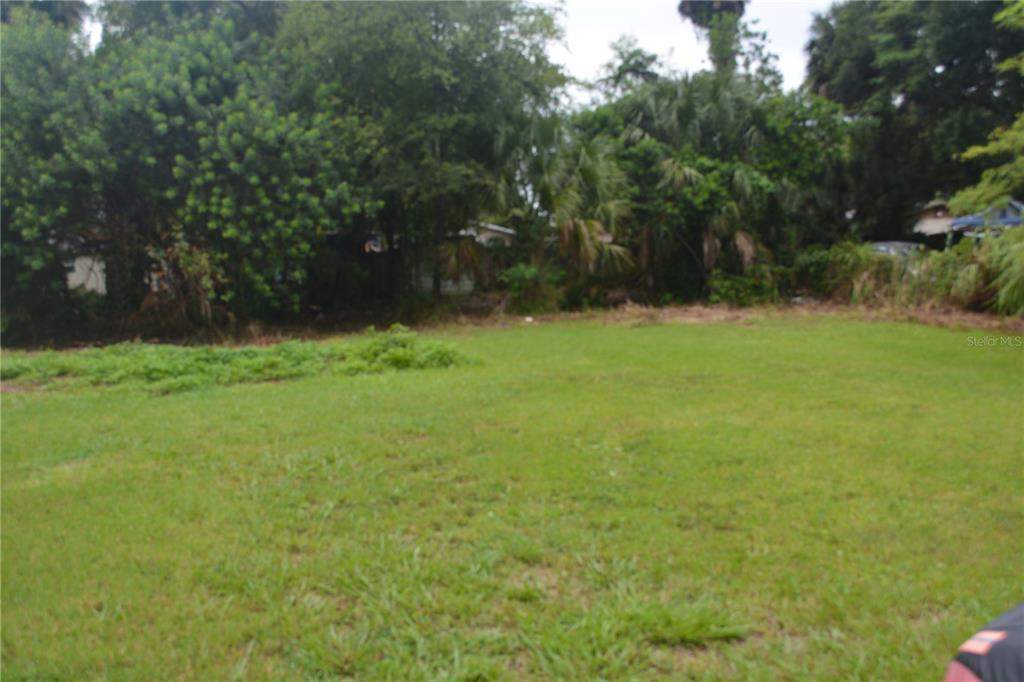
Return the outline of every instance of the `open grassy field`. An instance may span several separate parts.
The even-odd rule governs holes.
[[[939,680],[955,648],[979,626],[1024,597],[1024,348],[976,345],[983,333],[814,315],[699,325],[605,325],[598,321],[528,325],[507,329],[455,328],[428,334],[476,360],[449,368],[362,374],[320,373],[268,383],[202,386],[164,396],[132,383],[107,388],[78,383],[3,394],[2,632],[4,680],[313,679],[529,679]]]

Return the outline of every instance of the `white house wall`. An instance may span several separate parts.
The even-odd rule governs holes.
[[[105,265],[102,260],[87,256],[79,256],[74,259],[71,269],[67,273],[67,286],[71,289],[80,288],[103,295],[106,295],[105,272]]]

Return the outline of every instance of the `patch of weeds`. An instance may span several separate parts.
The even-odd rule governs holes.
[[[293,654],[294,663],[309,674],[309,679],[334,679],[339,677],[348,678],[354,677],[367,664],[364,643],[367,632],[354,632],[345,628],[330,627],[324,632],[311,633],[305,637],[299,650]]]
[[[451,679],[461,682],[487,682],[508,679],[508,676],[503,669],[496,661],[488,659],[482,656],[471,655],[457,659],[457,666],[451,673]]]
[[[581,567],[591,585],[599,589],[607,589],[617,585],[628,585],[632,579],[638,572],[638,566],[636,558],[612,557],[606,560],[593,559],[584,563]]]
[[[706,604],[666,604],[658,602],[653,602],[634,606],[627,610],[626,618],[632,629],[651,644],[673,646],[702,646],[714,641],[730,641],[744,638],[749,632],[749,626],[734,621],[715,609]]]
[[[378,332],[371,328],[368,332],[369,340],[356,347],[345,358],[347,364],[365,371],[381,371],[387,369],[423,369],[448,367],[459,363],[462,359],[461,354],[449,345],[434,341],[422,341],[416,333],[401,325],[394,325],[385,332]]]
[[[595,604],[584,610],[564,609],[556,622],[538,622],[537,629],[528,628],[519,636],[531,654],[533,666],[546,678],[600,679],[617,679],[632,678],[637,668],[645,664],[656,651],[651,647],[701,648],[713,642],[742,639],[749,630],[745,625],[739,625],[705,603],[672,605],[654,601],[612,598]]]
[[[540,601],[544,596],[540,589],[532,585],[525,585],[511,588],[507,594],[508,598],[514,601],[525,603],[532,603]]]
[[[520,535],[513,535],[506,539],[504,546],[505,554],[510,557],[527,565],[532,566],[540,564],[543,559],[543,553],[540,547],[530,539]]]
[[[187,375],[158,381],[149,385],[150,390],[154,393],[163,395],[202,388],[210,383],[207,378],[197,375]]]
[[[267,347],[188,347],[135,343],[126,343],[75,352],[47,352],[31,354],[5,354],[0,365],[0,380],[24,384],[44,384],[57,379],[65,379],[71,383],[111,386],[125,384],[142,385],[156,394],[175,393],[209,386],[284,380],[312,376],[329,370],[344,376],[392,370],[442,368],[464,363],[467,359],[455,349],[443,343],[423,340],[414,332],[400,325],[396,325],[383,332],[371,330],[366,341],[321,344],[307,341],[291,341]]]

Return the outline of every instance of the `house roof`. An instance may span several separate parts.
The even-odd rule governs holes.
[[[515,230],[502,226],[489,223],[475,222],[458,232],[458,237],[472,238],[481,243],[486,243],[493,239],[510,239],[516,236]]]
[[[482,222],[473,224],[478,228],[482,228],[486,230],[510,236],[515,236],[515,230],[502,226],[490,223],[485,223]]]
[[[989,207],[983,212],[971,215],[963,216],[953,219],[951,226],[953,230],[964,230],[977,227],[1007,227],[1020,225],[1022,221],[1022,214],[1024,214],[1024,203],[1016,200],[1010,200],[1007,206],[1002,208]]]

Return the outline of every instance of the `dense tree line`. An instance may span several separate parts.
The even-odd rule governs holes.
[[[558,17],[549,9],[514,3],[267,3],[237,2],[106,2],[97,8],[104,39],[93,52],[79,30],[89,7],[79,2],[6,2],[2,18],[2,245],[3,327],[8,339],[37,338],[86,319],[123,323],[151,318],[197,325],[386,305],[441,293],[443,281],[471,274],[479,287],[508,290],[523,305],[600,303],[613,290],[654,301],[706,297],[717,273],[751,275],[791,261],[804,246],[854,239],[905,235],[915,206],[939,193],[951,194],[988,177],[996,189],[976,192],[973,205],[1019,191],[1019,150],[1012,147],[1024,101],[1019,57],[1019,3],[842,3],[815,21],[807,86],[786,93],[762,36],[742,21],[744,2],[679,3],[679,14],[708,38],[713,70],[683,75],[671,72],[634,40],[620,40],[593,105],[570,111],[565,102],[566,75],[547,56],[547,46],[559,37]],[[78,255],[104,263],[106,296],[68,290],[65,267]],[[512,245],[482,249],[464,230],[482,221],[516,230]],[[1011,172],[996,171],[1009,152]]]

